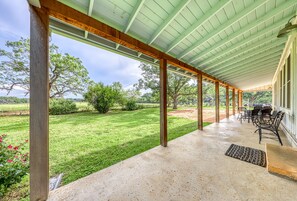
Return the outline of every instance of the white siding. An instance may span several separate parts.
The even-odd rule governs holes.
[[[284,131],[292,145],[297,147],[297,32],[289,37],[286,46],[284,50],[272,83],[273,87],[273,104],[275,109],[280,110],[285,112],[286,114],[281,126],[283,131]],[[288,77],[287,71],[288,59],[290,55],[290,71],[291,69],[290,76],[290,91],[287,90],[288,85],[285,85],[285,87],[281,87],[284,83],[287,83]]]

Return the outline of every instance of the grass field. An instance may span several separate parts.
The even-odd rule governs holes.
[[[106,114],[99,114],[95,112],[84,112],[67,115],[54,116],[50,116],[49,131],[50,129],[50,175],[53,176],[60,173],[64,173],[63,184],[71,182],[123,160],[149,149],[159,145],[159,108],[147,108],[142,110],[132,111],[113,111]],[[24,140],[29,138],[29,116],[9,116],[5,117],[0,117],[0,134],[4,133],[8,134],[8,139],[11,143]],[[197,129],[197,122],[192,120],[176,117],[168,116],[168,135],[169,141],[173,139],[188,133]]]

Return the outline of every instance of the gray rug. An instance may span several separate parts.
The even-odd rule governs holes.
[[[233,144],[231,144],[231,145],[226,152],[225,155],[231,157],[244,161],[257,165],[264,167],[266,167],[266,155],[264,151],[248,147],[241,146]]]

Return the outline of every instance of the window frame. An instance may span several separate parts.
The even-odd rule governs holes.
[[[278,91],[277,92],[279,96],[278,99],[279,103],[277,104],[280,108],[282,110],[287,113],[291,113],[292,111],[292,64],[291,47],[290,50],[285,60],[284,59],[284,63],[282,66],[279,71],[278,80],[277,78],[278,86]],[[290,87],[289,92],[288,89],[288,85],[290,85]],[[290,77],[288,80],[288,75],[290,75]],[[289,96],[291,97],[288,97],[288,93],[289,93]],[[288,62],[290,63],[288,66]],[[287,72],[289,71],[290,73]]]

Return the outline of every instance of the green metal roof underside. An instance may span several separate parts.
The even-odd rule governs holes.
[[[287,37],[279,39],[276,36],[278,32],[296,12],[297,6],[297,0],[85,0],[60,0],[65,4],[115,28],[129,35],[205,72],[244,90],[270,84],[280,59]],[[51,28],[55,32],[105,49],[157,65],[157,60],[87,32],[51,18]],[[191,76],[193,75],[170,65],[170,69]]]

